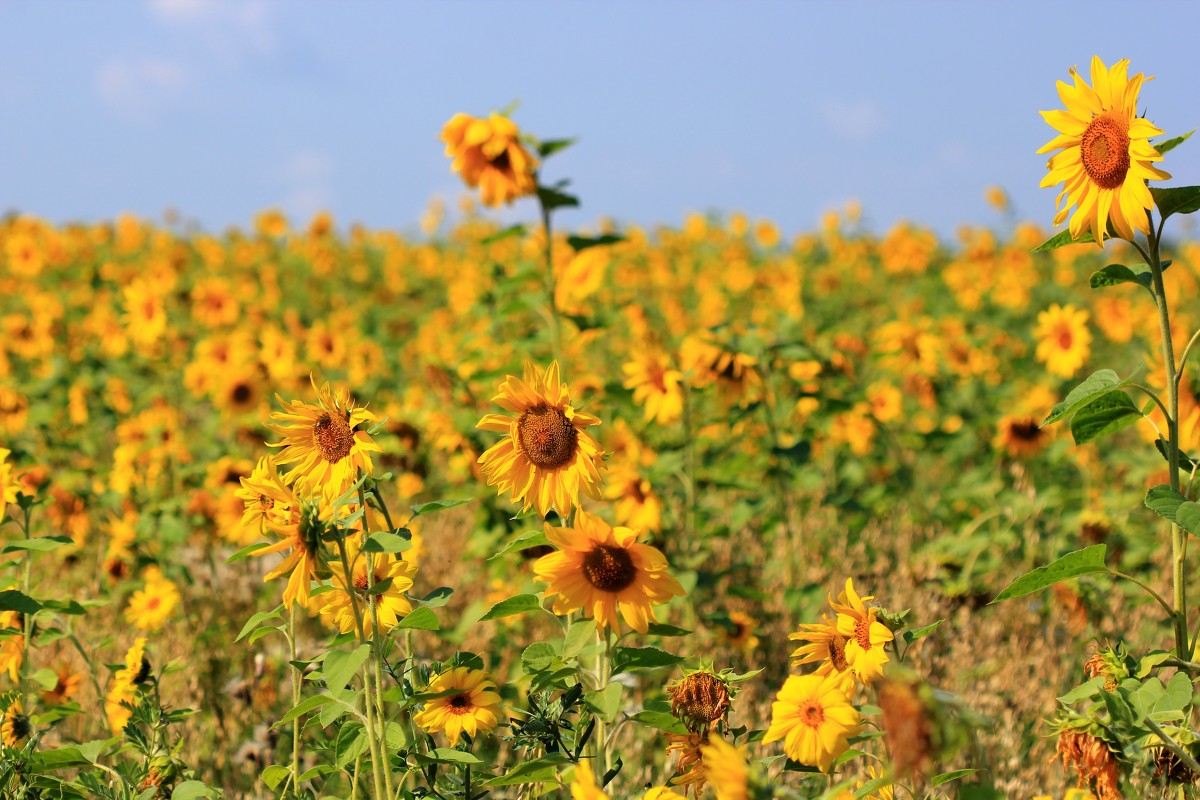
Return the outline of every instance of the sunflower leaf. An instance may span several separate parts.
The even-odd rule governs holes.
[[[505,786],[538,783],[552,783],[557,781],[557,768],[561,765],[568,763],[568,759],[557,753],[549,753],[538,758],[518,764],[504,774],[483,781],[482,786]]]
[[[680,657],[663,650],[652,647],[615,647],[613,655],[613,674],[637,670],[673,666],[684,660]]]
[[[625,237],[619,234],[604,234],[596,237],[590,237],[573,235],[568,237],[568,244],[577,252],[594,247],[611,245],[624,241]]]
[[[1056,249],[1065,246],[1075,244],[1094,243],[1095,239],[1091,231],[1086,231],[1077,239],[1072,237],[1069,229],[1060,232],[1049,239],[1045,242],[1034,249],[1033,252],[1044,252]]]
[[[1169,442],[1158,437],[1155,441],[1155,446],[1166,461],[1170,462],[1169,450]],[[1180,464],[1179,462],[1180,469],[1190,472],[1194,467],[1194,462],[1186,453],[1179,452]]]
[[[1151,274],[1148,268],[1143,268],[1139,271],[1120,264],[1110,264],[1090,276],[1090,286],[1094,289],[1117,285],[1123,283],[1136,283],[1152,293],[1151,282]]]
[[[1177,522],[1177,512],[1180,506],[1188,501],[1182,494],[1168,485],[1163,484],[1154,486],[1150,489],[1145,500],[1145,505],[1160,516],[1173,523]]]
[[[1163,221],[1173,214],[1190,214],[1200,210],[1200,186],[1188,186],[1186,187],[1155,187],[1150,190]]]
[[[413,517],[419,516],[426,513],[434,512],[450,508],[471,502],[471,498],[466,499],[438,500],[419,504],[411,507]]]
[[[1099,396],[1075,414],[1071,422],[1071,433],[1077,445],[1085,444],[1100,437],[1114,433],[1136,422],[1143,415],[1126,391],[1114,390]]]
[[[0,591],[0,611],[5,610],[16,611],[26,615],[33,615],[42,609],[42,605],[37,601],[22,592],[15,590]]]
[[[362,548],[364,552],[377,553],[398,553],[403,552],[411,548],[411,533],[408,537],[388,531],[378,531],[370,535]]]
[[[540,599],[536,594],[520,594],[501,601],[495,604],[479,620],[486,621],[542,610]]]
[[[1154,147],[1160,155],[1167,153],[1191,137],[1195,129],[1182,135],[1166,140],[1159,144],[1155,144]]]
[[[538,185],[537,192],[540,201],[544,208],[548,212],[561,207],[579,207],[579,201],[577,197],[554,188]]]
[[[487,560],[493,560],[513,551],[524,550],[549,544],[544,530],[531,530],[521,534],[516,538],[508,542]]]
[[[579,140],[576,136],[571,138],[547,140],[542,141],[538,143],[537,148],[539,156],[543,159],[550,157],[556,153],[566,149],[573,145]]]
[[[1049,564],[1035,569],[1012,582],[991,601],[989,605],[1030,594],[1067,579],[1089,574],[1106,572],[1107,568],[1104,562],[1107,545],[1099,544],[1069,553]]]
[[[515,224],[507,227],[482,239],[480,244],[485,246],[511,237],[524,235],[526,231],[526,226],[522,224]]]
[[[939,786],[963,778],[979,771],[970,767],[965,769],[960,769],[944,773],[937,775],[930,779],[931,786]]]
[[[1101,369],[1091,375],[1071,391],[1064,400],[1054,406],[1049,414],[1039,427],[1044,427],[1071,415],[1103,395],[1126,384],[1130,379],[1121,379],[1116,372],[1110,369]]]
[[[428,608],[423,607],[415,609],[403,617],[399,622],[396,627],[403,629],[434,630],[440,630],[440,622],[434,612]]]

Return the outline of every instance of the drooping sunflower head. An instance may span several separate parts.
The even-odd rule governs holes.
[[[278,421],[267,426],[283,439],[268,445],[283,448],[274,460],[280,465],[294,465],[285,478],[299,489],[311,493],[327,489],[336,496],[353,484],[360,470],[367,475],[373,474],[373,466],[370,453],[381,450],[368,432],[359,427],[376,419],[365,407],[357,406],[343,386],[333,391],[327,382],[318,388],[314,381],[318,402],[314,404],[298,401],[287,401],[277,396],[283,411],[271,413],[271,419]]]
[[[482,202],[490,208],[511,203],[514,199],[534,193],[537,187],[534,173],[539,165],[538,159],[529,153],[522,144],[517,126],[507,117],[494,113],[485,119],[459,112],[446,123],[441,134],[441,140],[446,144],[445,155],[452,159],[452,169],[460,174],[469,187],[480,187]]]
[[[1054,223],[1061,224],[1074,207],[1068,226],[1073,239],[1091,231],[1097,243],[1104,243],[1110,223],[1118,236],[1132,241],[1136,231],[1149,233],[1148,211],[1155,205],[1146,181],[1169,179],[1170,175],[1152,165],[1163,158],[1147,140],[1163,132],[1144,118],[1137,117],[1138,94],[1145,79],[1142,72],[1128,78],[1129,60],[1119,60],[1109,69],[1097,55],[1091,61],[1091,86],[1073,66],[1070,71],[1074,86],[1058,81],[1058,94],[1066,109],[1041,112],[1044,120],[1060,134],[1037,151],[1041,153],[1057,151],[1048,161],[1048,172],[1040,184],[1042,188],[1063,184],[1056,202],[1058,210]]]
[[[558,362],[553,362],[544,373],[530,363],[526,364],[523,380],[510,375],[501,384],[493,402],[516,415],[487,414],[477,423],[477,428],[507,435],[480,456],[481,471],[488,484],[496,486],[499,494],[508,492],[513,502],[523,502],[524,508],[535,507],[544,517],[552,507],[564,516],[577,506],[580,492],[598,500],[604,452],[585,428],[601,424],[597,417],[577,411],[571,404],[570,389],[560,380]]]
[[[701,669],[689,673],[666,688],[671,700],[671,712],[691,731],[711,730],[726,718],[731,706],[731,687],[723,677],[709,669]]]

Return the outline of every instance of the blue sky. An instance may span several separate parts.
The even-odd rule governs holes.
[[[145,0],[138,2],[0,2],[0,210],[22,210],[56,221],[106,219],[124,210],[159,219],[168,206],[211,230],[248,222],[257,210],[279,205],[300,221],[325,207],[342,223],[411,229],[433,195],[452,202],[462,190],[442,154],[439,128],[456,111],[483,114],[519,99],[516,122],[543,138],[578,135],[581,142],[546,166],[547,179],[571,177],[584,206],[563,216],[568,225],[585,225],[604,215],[631,222],[679,224],[688,211],[736,211],[773,219],[788,233],[815,228],[823,212],[858,198],[869,225],[882,231],[901,218],[921,222],[950,237],[959,223],[999,223],[981,196],[989,183],[1007,189],[1020,217],[1050,223],[1055,192],[1037,188],[1046,160],[1033,152],[1053,135],[1036,111],[1058,107],[1054,82],[1098,53],[1108,61],[1128,56],[1134,70],[1159,76],[1142,89],[1142,107],[1171,136],[1200,125],[1195,86],[1194,38],[1200,19],[1198,4],[1059,3],[545,2],[337,2],[250,0]],[[1175,184],[1200,183],[1200,136],[1168,157]],[[535,217],[529,202],[506,212],[505,220]],[[1143,20],[1144,8],[1165,18]]]

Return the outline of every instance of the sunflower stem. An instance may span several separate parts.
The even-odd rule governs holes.
[[[390,798],[393,793],[391,774],[390,755],[387,748],[386,718],[383,700],[382,664],[384,656],[380,639],[380,627],[378,613],[378,601],[373,591],[375,583],[375,554],[365,549],[369,527],[367,516],[368,505],[365,494],[363,476],[360,469],[358,495],[363,515],[362,519],[361,546],[366,555],[367,603],[372,625],[372,634],[370,642],[373,665],[373,677],[375,682],[374,695],[376,706],[376,717],[379,728],[378,735],[384,761],[383,770],[386,798]],[[348,573],[347,580],[352,587],[354,581]]]
[[[289,652],[292,669],[292,694],[293,706],[299,705],[301,698],[301,680],[300,669],[294,665],[297,660],[295,604],[289,606],[288,635]],[[295,793],[299,796],[300,786],[300,738],[303,716],[293,720],[292,765],[292,782]]]
[[[554,267],[551,213],[539,191],[538,196],[542,223],[545,237],[544,250],[544,257],[546,265],[546,283],[551,323],[552,346],[555,359],[559,359],[561,355],[561,321],[556,297],[557,291],[557,278]]]
[[[1152,287],[1159,320],[1162,351],[1168,394],[1166,421],[1168,437],[1168,455],[1169,483],[1171,488],[1178,492],[1181,485],[1180,478],[1178,408],[1179,390],[1172,335],[1161,262],[1160,241],[1161,225],[1157,235],[1151,225],[1151,232],[1148,236],[1149,250],[1147,261],[1152,273]],[[1189,658],[1191,653],[1187,620],[1185,558],[1185,534],[1177,524],[1171,524],[1173,573],[1173,601],[1175,614],[1174,623],[1177,656],[1181,659]]]
[[[603,645],[602,649],[598,654],[596,669],[597,692],[603,692],[611,680],[611,668],[612,632],[607,626],[602,629],[598,628],[598,637]],[[600,779],[608,772],[610,765],[607,737],[607,724],[601,717],[595,717],[596,722],[593,741],[595,748],[595,762],[603,767]]]

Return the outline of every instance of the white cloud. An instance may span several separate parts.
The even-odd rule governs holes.
[[[161,59],[145,59],[136,61],[124,60],[110,60],[102,64],[95,75],[94,82],[95,91],[101,102],[113,112],[131,121],[146,121],[162,108],[171,104],[181,93],[188,81],[188,73],[179,63]]]
[[[827,102],[820,108],[820,115],[829,131],[839,137],[857,143],[864,143],[871,140],[883,128],[883,112],[874,101],[844,101],[836,100]]]

